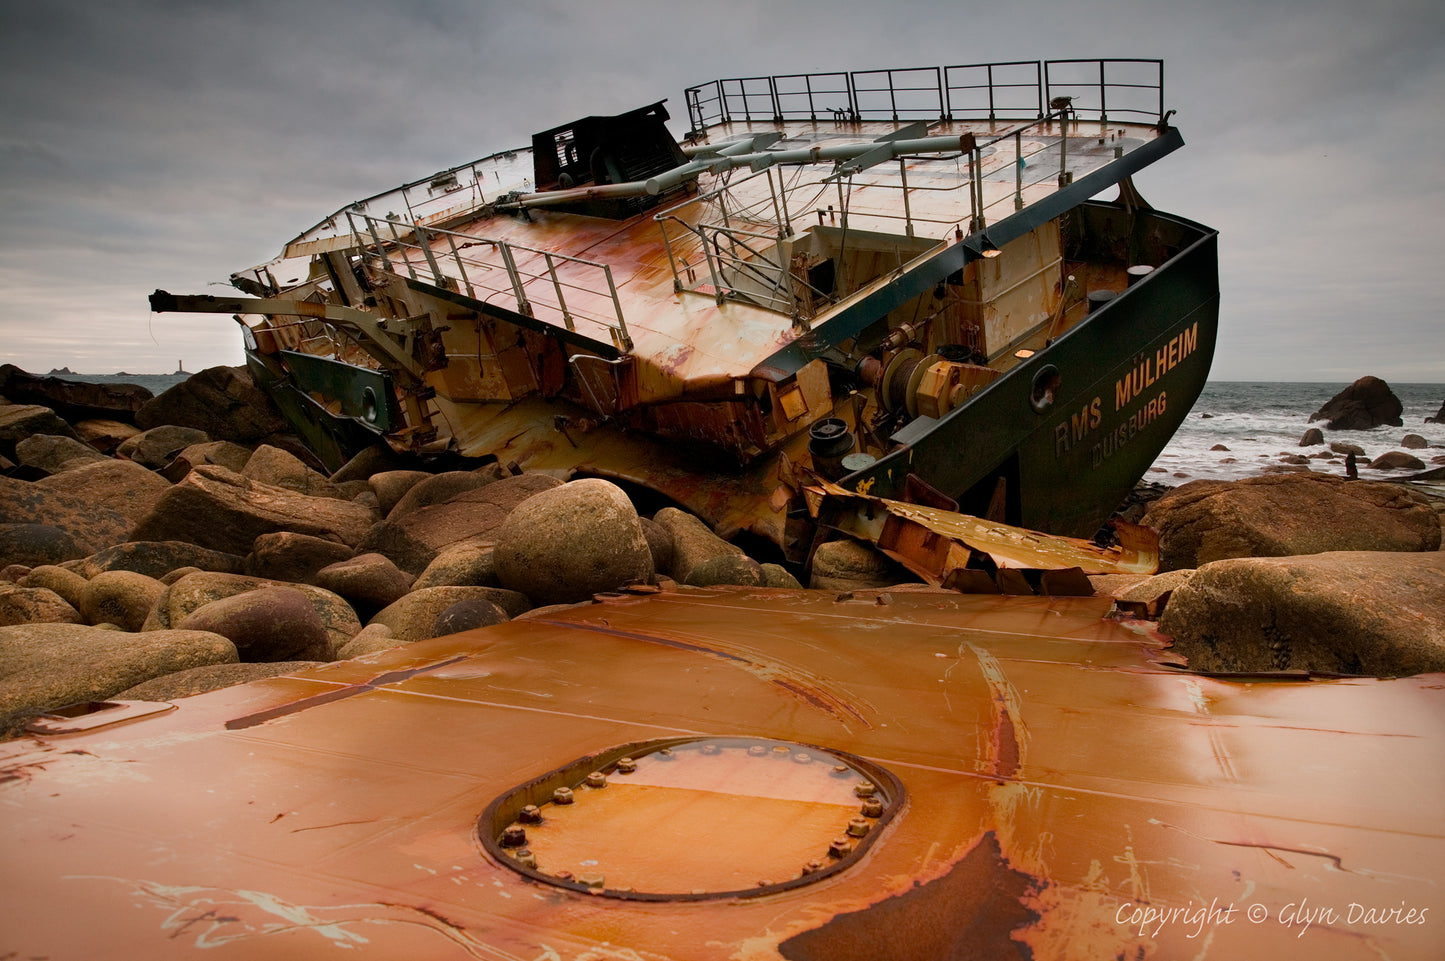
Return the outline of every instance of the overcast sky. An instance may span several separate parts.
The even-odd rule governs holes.
[[[590,3],[470,0],[36,2],[0,1],[0,360],[34,370],[163,372],[242,362],[238,332],[223,315],[149,314],[148,291],[226,292],[229,273],[271,259],[286,240],[346,203],[454,164],[529,142],[530,134],[585,115],[615,113],[667,96],[680,135],[683,88],[719,77],[1054,58],[1163,57],[1166,100],[1188,145],[1135,180],[1150,203],[1220,230],[1222,309],[1214,379],[1349,381],[1369,373],[1393,381],[1445,382],[1445,297],[1445,5],[1438,0],[1282,2],[1263,0],[960,3],[913,0],[739,0]]]

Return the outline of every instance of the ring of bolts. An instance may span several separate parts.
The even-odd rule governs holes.
[[[860,815],[850,820],[843,835],[832,840],[827,851],[829,861],[838,861],[850,855],[855,847],[855,839],[866,837],[877,819],[884,813],[885,805],[877,796],[877,786],[867,781],[863,781],[854,786],[854,793],[861,801]],[[527,847],[526,825],[540,825],[544,820],[540,806],[528,803],[518,813],[517,822],[504,829],[499,842],[519,864],[532,869],[537,869],[536,858]],[[552,875],[556,879],[566,881],[576,880],[594,891],[601,891],[605,884],[601,874],[574,877],[570,871],[559,871]],[[550,800],[552,804],[562,806],[574,804],[576,798],[573,789],[564,786],[555,789]],[[747,749],[750,756],[761,757],[788,752],[787,748],[780,746],[752,745]],[[586,788],[597,790],[605,788],[608,782],[605,772],[595,771],[588,774],[583,782]],[[637,761],[630,757],[622,757],[613,766],[615,774],[633,774],[637,768]],[[799,876],[805,877],[823,871],[827,863],[814,859],[803,866]],[[718,755],[722,749],[716,744],[702,744],[699,749],[702,755]],[[815,759],[803,751],[791,754],[794,763],[809,764]],[[653,754],[661,760],[671,760],[675,756],[671,749],[661,749]],[[844,765],[837,765],[832,769],[836,775],[844,775],[851,769]],[[759,886],[769,886],[772,881],[759,881]]]

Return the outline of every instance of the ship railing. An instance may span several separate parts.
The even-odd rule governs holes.
[[[1108,124],[1111,114],[1155,122],[1164,118],[1162,59],[1114,58],[1091,60],[1015,61],[959,65],[727,78],[688,88],[685,92],[691,136],[698,136],[714,125],[735,122],[835,121],[842,122],[926,120],[930,121],[1043,119],[1060,97],[1067,100],[1076,118]]]
[[[610,265],[509,242],[349,211],[345,214],[357,246],[376,260],[384,271],[460,294],[472,300],[491,303],[501,296],[516,313],[575,331],[580,320],[604,328],[615,347],[626,352],[633,346]],[[480,250],[495,256],[479,256],[472,250]],[[599,303],[608,313],[596,312]]]

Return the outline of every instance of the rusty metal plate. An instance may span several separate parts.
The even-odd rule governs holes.
[[[835,594],[716,588],[624,597],[182,700],[174,710],[76,733],[26,737],[0,746],[0,886],[7,909],[0,942],[15,957],[156,959],[169,957],[308,958],[335,949],[373,958],[828,958],[1439,958],[1445,949],[1444,677],[1271,681],[1196,677],[1173,668],[1163,640],[1139,625],[1108,620],[1106,599],[961,596],[932,591]],[[905,799],[857,861],[817,882],[745,898],[657,902],[606,898],[536,879],[507,865],[478,837],[478,821],[496,798],[580,760],[641,743],[714,737],[825,746],[893,772]],[[641,857],[668,855],[661,834],[638,843]]]

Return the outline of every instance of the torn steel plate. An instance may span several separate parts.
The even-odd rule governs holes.
[[[1075,571],[1081,574],[1156,573],[1159,560],[1159,537],[1154,529],[1121,521],[1112,523],[1119,543],[1106,549],[1086,540],[1045,534],[923,504],[886,499],[844,489],[819,477],[803,489],[811,515],[822,525],[875,544],[882,551],[931,584],[978,592],[979,586],[992,584],[994,571]],[[1004,593],[1034,593],[1025,579],[1000,576],[997,586]],[[1082,591],[1041,591],[1045,593],[1092,593],[1084,582]]]
[[[114,722],[0,744],[0,886],[7,908],[0,940],[9,956],[61,958],[309,958],[344,947],[348,957],[530,959],[682,958],[905,961],[929,957],[1438,959],[1445,945],[1444,677],[1244,682],[1192,676],[1166,664],[1165,642],[1143,626],[1107,619],[1107,599],[967,596],[927,590],[851,594],[719,587],[627,595],[182,700],[154,715],[126,706]],[[555,871],[598,870],[599,893],[528,874],[502,844],[518,794],[558,777],[581,779],[626,757],[637,763],[634,797],[668,786],[674,816],[616,793],[614,808],[578,803],[571,825],[557,821]],[[823,775],[837,765],[878,770],[890,816],[873,818],[859,856],[803,884],[775,873],[805,856],[846,820],[848,796]],[[793,845],[787,816],[755,833],[684,816],[713,785],[761,813],[806,809],[819,830]],[[670,773],[643,753],[714,740],[718,763]],[[539,871],[548,871],[550,826],[523,824]],[[695,896],[687,884],[731,892],[721,899]],[[675,815],[689,825],[685,849],[671,831]],[[626,858],[610,883],[603,858]]]

